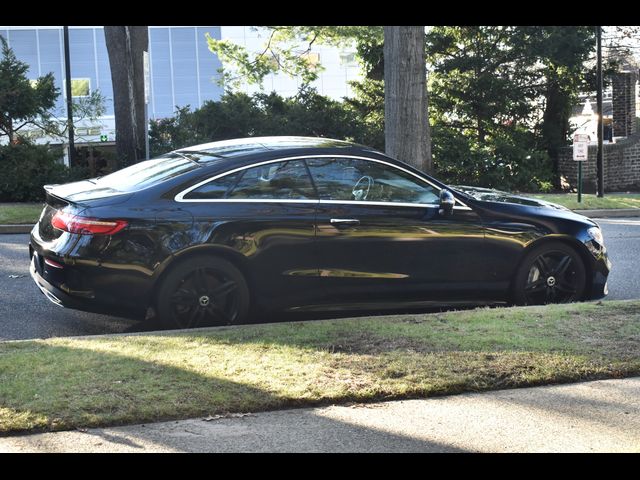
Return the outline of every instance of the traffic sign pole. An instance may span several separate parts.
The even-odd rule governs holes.
[[[582,162],[588,160],[588,147],[590,139],[588,135],[582,134],[575,134],[573,140],[573,160],[578,162],[578,203],[581,203],[582,197]]]
[[[581,160],[578,164],[578,203],[581,203],[582,197],[582,162]]]

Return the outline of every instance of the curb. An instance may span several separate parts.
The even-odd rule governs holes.
[[[21,234],[30,233],[34,226],[33,224],[29,225],[20,224],[18,225],[0,225],[0,234]]]

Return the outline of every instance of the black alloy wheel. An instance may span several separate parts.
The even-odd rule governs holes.
[[[586,271],[582,260],[575,250],[565,244],[553,242],[542,246],[531,251],[524,260],[517,274],[514,295],[517,304],[532,305],[539,305],[553,303],[567,303],[581,300],[584,294],[586,282]]]
[[[167,328],[189,328],[240,323],[246,319],[249,305],[249,293],[247,285],[241,272],[226,260],[214,257],[198,257],[187,260],[172,270],[159,289],[156,304],[156,312],[161,325]]]

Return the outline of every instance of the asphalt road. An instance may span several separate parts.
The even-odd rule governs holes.
[[[127,452],[144,453],[171,452],[348,452],[370,453],[435,452],[486,452],[511,453],[534,452],[617,452],[640,453],[640,377],[621,380],[607,380],[566,385],[516,389],[414,400],[265,412],[246,415],[239,418],[197,419],[149,424],[19,436],[0,438],[0,453],[41,453],[80,452],[103,453]]]
[[[149,329],[144,323],[110,316],[93,314],[61,308],[49,302],[37,288],[29,276],[28,245],[28,234],[6,234],[0,236],[0,340],[36,338],[134,332]],[[603,229],[605,240],[613,266],[609,279],[609,295],[606,299],[640,299],[640,218],[630,219],[597,219]]]

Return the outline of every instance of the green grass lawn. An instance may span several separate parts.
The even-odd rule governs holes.
[[[424,397],[465,392],[636,375],[640,374],[640,301],[613,301],[542,307],[501,308],[430,314],[418,314],[240,326],[177,333],[163,332],[84,338],[58,338],[0,343],[0,432],[55,430],[143,422],[336,403]]]
[[[640,194],[605,194],[604,198],[599,198],[594,194],[583,194],[581,203],[577,203],[577,194],[522,194],[526,196],[538,198],[551,202],[559,204],[571,209],[615,209],[640,208]]]
[[[0,224],[36,224],[43,209],[43,203],[0,203]]]

